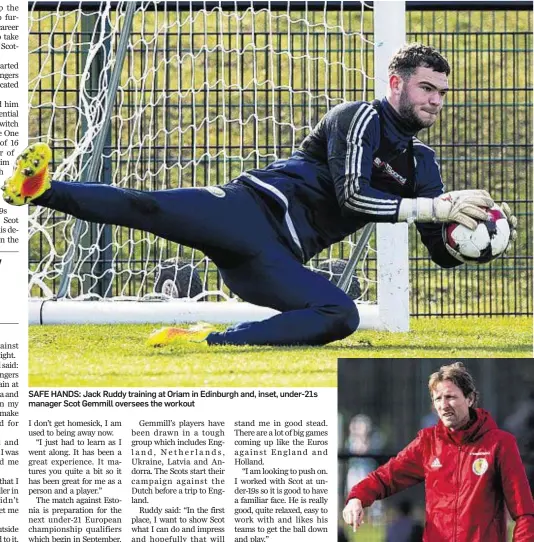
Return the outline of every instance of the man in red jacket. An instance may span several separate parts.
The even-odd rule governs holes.
[[[515,522],[513,542],[534,542],[534,503],[515,439],[512,435],[499,429],[488,412],[477,407],[478,395],[473,379],[461,362],[445,366],[430,376],[429,389],[433,404],[440,419],[437,426],[421,430],[412,442],[394,458],[373,472],[351,489],[343,514],[344,520],[356,530],[363,521],[363,508],[368,507],[376,500],[385,498],[420,482],[425,482],[426,508],[425,542],[503,542],[507,541],[505,505]]]

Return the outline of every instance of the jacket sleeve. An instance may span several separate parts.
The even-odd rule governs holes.
[[[350,490],[346,502],[354,498],[358,498],[364,507],[370,506],[374,501],[383,499],[419,483],[424,480],[423,444],[422,432],[419,432],[415,440],[413,441],[396,456],[370,474]]]
[[[362,102],[355,104],[348,104],[333,109],[327,117],[325,126],[327,142],[329,170],[334,181],[337,200],[344,216],[371,222],[397,222],[400,197],[371,187],[370,183],[374,153],[378,150],[380,142],[380,123],[377,111],[368,103]]]
[[[414,145],[415,148],[424,147],[417,165],[416,172],[417,178],[422,180],[416,185],[415,197],[423,197],[434,198],[444,193],[444,187],[441,176],[440,170],[433,151],[428,147],[421,145]],[[431,223],[416,223],[422,242],[426,247],[431,257],[432,261],[443,268],[451,268],[463,264],[451,255],[447,250],[444,243],[442,231],[443,225]]]
[[[513,542],[526,542],[534,540],[534,502],[524,467],[522,463],[517,444],[515,439],[510,433],[504,433],[505,436],[499,450],[499,463],[501,480],[506,504],[512,518],[516,522],[513,537]]]

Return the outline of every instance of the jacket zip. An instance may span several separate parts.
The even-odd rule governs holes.
[[[458,516],[458,503],[459,499],[460,479],[460,471],[461,445],[459,445],[458,448],[457,472],[457,486],[456,490],[455,509],[454,532],[454,536],[453,541],[457,542],[458,538],[457,539]]]

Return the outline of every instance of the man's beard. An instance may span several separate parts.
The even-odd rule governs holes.
[[[434,120],[423,121],[415,112],[414,105],[408,99],[407,91],[403,88],[399,101],[399,115],[409,130],[417,132],[422,129],[430,127],[434,124]]]

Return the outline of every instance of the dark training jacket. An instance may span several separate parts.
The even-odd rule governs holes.
[[[233,182],[248,184],[278,205],[295,253],[302,261],[306,261],[325,248],[341,240],[370,222],[396,222],[401,198],[428,197],[433,198],[443,193],[444,189],[434,151],[415,138],[415,132],[406,129],[389,102],[385,99],[371,103],[359,101],[341,104],[329,111],[305,139],[298,150],[287,159],[278,160],[264,169],[245,172]],[[461,264],[448,253],[443,242],[440,224],[416,224],[423,242],[427,247],[434,262],[443,267],[452,267]]]

